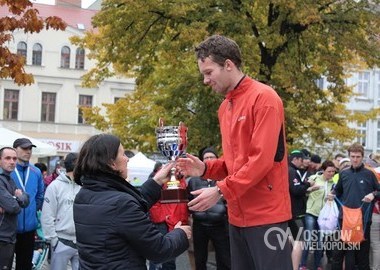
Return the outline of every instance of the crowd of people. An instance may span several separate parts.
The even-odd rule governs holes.
[[[31,165],[30,160],[34,144],[27,138],[16,139],[13,146],[0,149],[0,164],[2,171],[0,178],[0,269],[11,269],[14,255],[17,270],[31,270],[38,222],[37,212],[41,210],[41,223],[45,238],[51,245],[51,269],[66,269],[69,261],[73,269],[147,269],[147,263],[150,269],[176,269],[175,258],[187,250],[193,238],[193,249],[190,256],[196,270],[206,269],[210,240],[215,249],[217,268],[238,270],[255,269],[259,270],[274,269],[288,270],[307,269],[309,250],[314,250],[314,269],[322,269],[321,258],[327,256],[333,270],[344,269],[380,269],[379,190],[380,156],[376,154],[364,161],[364,147],[355,143],[348,148],[348,157],[340,153],[331,160],[324,160],[317,154],[312,154],[307,149],[293,150],[287,156],[284,111],[281,99],[272,88],[249,77],[243,73],[239,46],[231,39],[216,34],[201,42],[195,49],[199,70],[206,85],[225,97],[218,110],[223,154],[220,158],[214,148],[206,147],[197,156],[189,154],[165,165],[158,164],[141,187],[137,188],[128,183],[127,156],[119,138],[108,134],[94,135],[85,142],[78,153],[71,153],[58,163],[52,176],[44,178],[45,168],[42,164]],[[189,203],[161,204],[160,197],[174,167],[177,179],[189,195]],[[332,239],[328,240],[319,228],[319,216],[324,206],[335,202],[339,203],[339,215]],[[352,241],[341,233],[347,226],[347,209],[356,209],[360,216],[355,235],[359,237],[353,250]],[[321,248],[326,241],[343,244],[330,249]],[[308,239],[307,233],[317,232],[316,239]],[[289,229],[289,239],[280,240]]]

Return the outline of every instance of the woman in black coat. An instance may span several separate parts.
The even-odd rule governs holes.
[[[83,146],[80,152],[74,174],[75,181],[83,186],[74,201],[74,218],[81,270],[107,269],[146,269],[146,259],[158,262],[162,262],[173,259],[185,251],[189,245],[188,239],[192,236],[190,226],[182,226],[179,222],[173,231],[165,235],[161,234],[150,221],[148,215],[148,209],[160,198],[161,185],[168,180],[167,176],[174,164],[168,164],[153,177],[147,180],[139,191],[125,180],[127,176],[127,166],[128,158],[124,154],[124,150],[118,138],[112,135],[100,134],[91,137]]]

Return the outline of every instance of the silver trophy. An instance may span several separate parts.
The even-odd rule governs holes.
[[[160,152],[171,161],[174,161],[185,152],[187,145],[187,128],[182,121],[178,126],[164,126],[164,122],[161,117],[159,120],[159,125],[156,129],[157,146]],[[174,167],[171,171],[170,179],[167,183],[167,188],[162,190],[161,195],[161,203],[183,203],[188,202],[187,194],[186,190],[180,186],[180,182],[176,178],[176,173]]]

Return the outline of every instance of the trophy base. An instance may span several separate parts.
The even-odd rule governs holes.
[[[162,204],[169,203],[187,203],[188,201],[188,197],[187,190],[182,188],[176,188],[174,189],[166,189],[161,191],[161,196],[160,203],[164,203]]]

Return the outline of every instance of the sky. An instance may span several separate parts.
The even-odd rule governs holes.
[[[53,5],[55,4],[55,0],[29,0],[33,3],[44,4]],[[97,0],[82,0],[82,4],[81,7],[83,8],[87,8]]]

